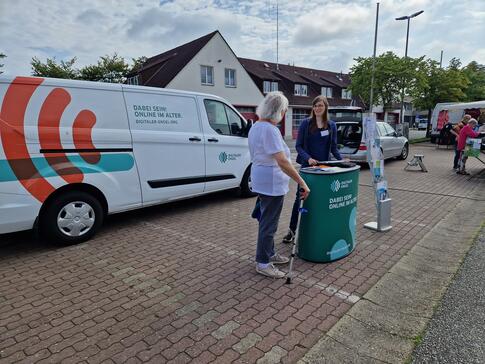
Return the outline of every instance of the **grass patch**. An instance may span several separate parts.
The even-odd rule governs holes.
[[[409,144],[414,144],[419,143],[426,142],[430,141],[430,138],[428,137],[422,137],[424,138],[412,139],[414,140],[409,140]]]
[[[419,335],[418,335],[413,338],[413,342],[415,346],[419,346],[422,343],[423,339],[423,335],[421,334]]]

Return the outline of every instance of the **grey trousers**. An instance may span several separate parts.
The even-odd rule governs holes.
[[[261,215],[259,225],[256,253],[256,262],[268,264],[271,256],[275,255],[274,246],[274,236],[276,232],[283,205],[284,195],[280,196],[269,196],[260,194],[259,196],[261,203]]]

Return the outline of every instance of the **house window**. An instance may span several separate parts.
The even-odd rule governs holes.
[[[266,93],[273,91],[278,91],[278,82],[274,81],[264,81],[263,84],[263,92]]]
[[[127,84],[132,85],[139,85],[139,75],[134,75],[136,76],[130,77],[127,79]]]
[[[226,67],[225,72],[225,86],[228,87],[236,87],[236,70],[234,69],[227,69]]]
[[[294,87],[294,95],[301,96],[308,96],[308,86],[303,84],[295,84]]]
[[[350,90],[346,89],[342,89],[342,99],[352,99],[352,95]]]
[[[202,65],[201,68],[201,81],[202,85],[214,85],[213,74],[213,67],[211,66],[206,66]]]
[[[332,88],[330,87],[322,87],[321,90],[321,95],[322,95],[328,98],[332,98]]]

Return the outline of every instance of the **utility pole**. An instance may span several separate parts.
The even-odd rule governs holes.
[[[373,96],[375,68],[376,47],[377,41],[378,26],[379,8],[379,3],[377,3],[376,14],[376,19],[375,32],[374,41],[373,58],[372,62],[371,81],[370,99],[369,112],[372,113],[373,111]]]
[[[425,10],[421,10],[408,16],[404,16],[396,18],[395,20],[407,20],[407,32],[406,36],[405,55],[405,62],[407,58],[408,48],[408,43],[409,33],[410,19],[411,19],[423,13],[424,11]],[[403,85],[401,93],[401,112],[400,117],[402,125],[404,122],[404,85]]]

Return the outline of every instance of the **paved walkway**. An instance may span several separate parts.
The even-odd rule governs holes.
[[[432,319],[422,342],[415,351],[413,357],[413,363],[437,363],[464,364],[481,363],[485,362],[485,332],[484,328],[485,318],[485,226],[466,258],[454,281],[447,291],[437,311]]]
[[[142,362],[247,363],[294,363],[305,356],[334,326],[380,280],[462,201],[471,201],[482,206],[484,202],[476,192],[485,188],[485,179],[455,175],[451,169],[452,151],[437,150],[429,145],[411,146],[411,152],[424,154],[429,173],[403,171],[404,161],[390,161],[386,166],[393,203],[393,230],[387,233],[376,233],[362,227],[364,223],[376,219],[369,170],[363,170],[360,175],[357,247],[350,256],[331,264],[316,264],[296,259],[297,276],[289,287],[283,280],[273,280],[255,274],[253,260],[257,228],[256,221],[248,217],[255,199],[238,199],[228,192],[113,216],[96,238],[82,245],[59,249],[38,244],[28,232],[3,236],[0,248],[0,363],[33,362],[138,363]],[[286,199],[277,240],[283,236],[288,225],[292,201],[292,197]],[[469,159],[469,170],[474,173],[482,166]],[[288,253],[290,247],[278,245],[279,250]]]

